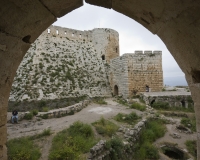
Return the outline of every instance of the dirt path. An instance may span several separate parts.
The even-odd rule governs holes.
[[[74,115],[58,118],[46,119],[39,121],[35,118],[34,119],[29,121],[25,120],[19,122],[19,124],[13,124],[15,125],[8,123],[7,125],[8,135],[8,139],[16,138],[26,136],[34,135],[40,133],[45,129],[46,129],[50,128],[52,131],[56,133],[68,127],[76,121],[80,120],[82,122],[87,123],[91,123],[95,121],[100,119],[102,115],[105,119],[110,119],[117,114],[121,112],[122,113],[129,113],[133,111],[135,111],[139,116],[143,113],[137,110],[131,109],[130,109],[115,102],[114,102],[112,98],[106,100],[108,104],[106,105],[101,105],[92,103],[85,108],[79,112],[74,114]]]
[[[41,148],[42,155],[40,159],[40,160],[44,160],[48,159],[48,155],[52,140],[55,134],[60,131],[66,128],[67,128],[76,121],[80,121],[86,123],[90,123],[94,122],[98,120],[103,116],[106,119],[111,119],[116,115],[119,113],[125,113],[127,114],[133,111],[134,111],[139,115],[143,115],[143,112],[137,110],[131,109],[121,105],[116,102],[111,98],[107,99],[106,100],[108,104],[106,105],[101,105],[93,103],[90,104],[79,112],[73,115],[59,118],[55,118],[38,121],[38,120],[39,119],[35,118],[34,119],[29,121],[25,120],[19,122],[21,123],[17,124],[13,124],[15,125],[9,123],[7,124],[8,136],[8,140],[11,139],[26,136],[34,135],[40,133],[45,129],[46,129],[50,128],[53,133],[51,136],[40,139],[40,142],[36,142]],[[184,148],[186,148],[184,143],[187,139],[194,140],[196,139],[196,133],[188,135],[188,134],[183,133],[179,133],[175,128],[175,123],[174,125],[170,124],[167,124],[167,131],[164,137],[158,139],[155,143],[159,145],[160,143],[165,142],[170,142],[177,143],[179,147]],[[169,135],[173,133],[177,133],[181,135],[181,139],[174,139]],[[9,115],[8,117],[10,117],[10,112]]]

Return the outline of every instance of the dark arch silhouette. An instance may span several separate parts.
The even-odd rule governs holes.
[[[102,55],[102,60],[105,60],[105,55]]]
[[[118,95],[119,93],[118,86],[116,84],[114,87],[114,95]]]
[[[200,101],[199,97],[200,69],[199,65],[200,57],[199,58],[200,45],[198,45],[200,38],[199,22],[200,8],[200,2],[189,0],[185,1],[177,0],[177,4],[170,1],[157,0],[147,1],[124,1],[117,0],[113,1],[109,0],[108,1],[102,0],[85,0],[85,2],[95,5],[115,10],[135,20],[154,34],[157,34],[165,44],[185,74],[186,78],[191,90],[195,108],[199,108]],[[0,117],[2,117],[0,121],[0,133],[5,140],[0,141],[0,158],[7,159],[6,155],[7,153],[6,144],[6,124],[7,104],[12,82],[14,78],[16,70],[24,56],[30,45],[29,43],[33,43],[36,38],[57,19],[77,8],[83,5],[83,0],[59,0],[60,4],[56,1],[50,1],[44,0],[42,1],[31,1],[31,3],[19,3],[15,1],[0,1],[0,7],[1,17],[3,20],[0,26],[1,31],[0,42],[0,50],[2,57],[0,61],[0,78],[1,76],[0,85]],[[197,150],[200,151],[200,136],[197,136]],[[199,135],[200,125],[200,118],[197,116],[197,129]],[[195,109],[196,115],[199,115],[200,111]],[[200,159],[200,152],[197,152],[198,156],[197,159]]]

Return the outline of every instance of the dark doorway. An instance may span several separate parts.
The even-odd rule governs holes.
[[[102,60],[105,60],[105,55],[102,55]]]
[[[116,84],[114,87],[114,95],[118,95],[118,86]]]

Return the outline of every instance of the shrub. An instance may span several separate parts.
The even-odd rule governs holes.
[[[138,103],[134,103],[129,107],[135,109],[142,111],[143,111],[147,108],[146,107],[145,105],[142,105]]]
[[[42,133],[31,136],[30,139],[35,140],[33,139],[38,139],[42,137],[50,136],[51,134],[51,130],[49,129],[45,129]]]
[[[76,122],[67,129],[64,130],[60,132],[53,138],[52,145],[49,156],[49,160],[57,160],[70,159],[76,160],[80,159],[81,154],[83,154],[87,152],[89,152],[90,148],[96,144],[97,142],[94,138],[94,134],[92,129],[90,125],[81,123],[79,120],[78,122]]]
[[[153,108],[158,109],[169,109],[170,107],[168,103],[166,102],[154,102],[152,105]]]
[[[94,122],[93,124],[95,128],[98,133],[104,135],[102,136],[107,136],[111,137],[118,129],[118,126],[111,122],[107,120],[106,121],[103,117],[98,121]]]
[[[31,120],[33,117],[33,113],[31,112],[26,114],[25,113],[24,119],[29,120]]]
[[[164,125],[164,121],[156,119],[157,120],[151,119],[147,122],[145,129],[144,128],[142,132],[141,131],[141,135],[139,141],[136,145],[135,152],[136,154],[134,155],[136,160],[156,159],[154,160],[159,159],[158,149],[155,147],[154,147],[152,143],[157,139],[165,135],[166,128]]]
[[[49,108],[47,107],[43,107],[42,110],[42,112],[48,112],[49,110]]]
[[[49,119],[48,114],[44,114],[40,117],[43,119],[48,119],[48,117]]]
[[[129,113],[131,114],[126,114],[118,113],[114,118],[116,121],[123,122],[130,124],[135,124],[135,123],[140,117],[134,112]]]
[[[95,103],[100,104],[107,104],[107,102],[101,97],[94,97],[93,100]]]
[[[185,118],[185,117],[181,119],[181,124],[182,124],[186,127],[190,128],[191,130],[195,132],[196,130],[196,121],[194,117],[192,118]],[[190,125],[190,126],[189,127],[189,125]]]
[[[35,110],[32,110],[33,115],[37,115],[38,114],[38,110],[37,109],[33,109]]]
[[[197,142],[194,140],[187,140],[185,143],[186,146],[188,151],[190,152],[188,153],[191,153],[196,159],[197,157]]]
[[[40,150],[36,145],[34,145],[33,141],[28,137],[24,137],[22,138],[14,139],[10,140],[7,142],[8,154],[8,159],[11,160],[37,160],[39,159],[41,155]]]
[[[111,160],[116,160],[120,159],[124,157],[123,153],[123,149],[124,145],[121,139],[117,137],[115,137],[106,142],[106,146],[105,144],[106,149],[110,150],[110,152],[109,156]]]

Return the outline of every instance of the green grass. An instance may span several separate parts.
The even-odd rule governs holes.
[[[157,139],[164,136],[165,132],[166,132],[166,128],[164,124],[164,121],[156,119],[157,120],[153,120],[148,121],[145,128],[142,132],[138,143],[136,144],[135,153],[135,159],[140,160],[152,159],[156,160],[159,159],[158,149],[154,146],[153,145],[152,143]]]
[[[170,107],[169,104],[170,103],[164,102],[154,102],[152,105],[152,107],[158,110],[174,111],[178,111],[189,112],[194,112],[194,107],[190,104],[189,103],[188,108],[182,107],[178,107],[174,106]]]
[[[38,139],[42,137],[50,136],[51,134],[51,130],[49,129],[45,129],[42,133],[34,135],[29,138],[34,139]]]
[[[185,118],[185,117],[181,119],[181,124],[185,126],[186,127],[191,129],[191,131],[195,132],[196,130],[196,120],[193,116],[193,118]],[[191,126],[188,126],[189,123]]]
[[[110,137],[117,131],[119,127],[113,123],[107,120],[106,120],[102,117],[100,120],[93,123],[92,124],[95,128],[98,133],[104,136],[108,136]]]
[[[81,155],[82,155],[85,153],[89,152],[90,148],[94,146],[97,142],[98,141],[94,138],[94,134],[92,129],[90,125],[81,123],[80,121],[77,121],[67,129],[64,130],[60,132],[54,137],[52,142],[52,146],[50,150],[49,156],[49,160],[64,160],[62,159],[76,160],[80,159]]]
[[[135,103],[131,104],[130,108],[136,109],[141,111],[145,111],[146,107],[145,105],[142,105],[138,103]]]
[[[118,98],[117,101],[118,103],[123,105],[128,106],[128,104],[126,100],[122,98]]]
[[[131,114],[127,114],[119,113],[113,118],[117,121],[127,123],[132,125],[136,123],[139,118],[140,120],[140,117],[134,112],[129,113]]]
[[[8,154],[8,159],[11,160],[37,160],[39,159],[41,155],[40,150],[38,146],[34,145],[34,143],[31,137],[24,137],[22,138],[14,139],[10,140],[7,142]]]
[[[197,157],[197,142],[193,140],[187,140],[185,143],[185,144],[187,148],[187,149],[191,155],[193,155],[196,159]]]
[[[48,112],[49,110],[49,108],[47,107],[43,107],[42,110],[42,112]]]
[[[94,97],[93,99],[94,103],[101,104],[99,105],[107,104],[107,102],[103,99],[105,98],[99,97]]]

